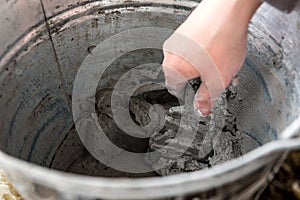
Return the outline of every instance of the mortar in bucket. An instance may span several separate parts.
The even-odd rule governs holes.
[[[236,97],[231,95],[226,100],[228,110],[233,114],[232,129],[238,130],[240,134],[239,152],[241,156],[207,169],[160,177],[154,170],[145,170],[141,173],[133,173],[130,168],[117,170],[123,160],[113,168],[99,162],[77,133],[78,129],[74,120],[72,110],[74,82],[81,67],[95,61],[95,55],[107,55],[103,57],[97,57],[96,61],[102,63],[106,60],[110,66],[103,71],[103,76],[95,86],[96,92],[91,101],[98,116],[100,126],[105,126],[108,138],[120,147],[134,153],[146,153],[149,142],[147,138],[138,138],[123,134],[116,124],[104,123],[111,119],[111,109],[113,90],[123,76],[135,66],[162,62],[162,51],[155,46],[162,46],[164,39],[155,37],[155,32],[144,32],[150,28],[174,30],[183,21],[198,3],[193,1],[83,1],[73,2],[19,0],[14,2],[2,2],[0,7],[2,15],[1,20],[2,30],[0,40],[1,45],[0,76],[1,89],[0,96],[1,113],[0,156],[0,165],[26,199],[200,199],[252,199],[257,197],[277,170],[285,156],[287,151],[300,146],[297,136],[299,132],[299,71],[297,67],[299,62],[299,14],[295,11],[288,15],[275,10],[266,4],[260,8],[249,27],[248,46],[248,53],[244,66],[238,76],[239,82],[235,89]],[[137,98],[140,93],[145,98],[156,97],[148,100],[159,104],[177,105],[181,103],[159,86],[151,86],[152,90],[145,95],[143,87],[133,92]],[[143,46],[147,38],[152,48],[142,48],[118,54],[118,44],[125,48],[127,44]],[[122,42],[108,43],[109,38],[117,38]],[[108,62],[112,53],[115,58],[114,62]],[[136,104],[139,109],[145,104]],[[160,170],[161,175],[165,174]]]

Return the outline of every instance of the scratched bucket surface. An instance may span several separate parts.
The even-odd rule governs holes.
[[[241,101],[232,101],[231,105],[236,115],[238,126],[247,139],[243,142],[245,154],[241,159],[236,159],[207,170],[166,177],[155,177],[156,173],[136,174],[125,173],[111,169],[97,161],[85,148],[79,138],[74,125],[71,107],[73,83],[78,70],[84,60],[98,44],[111,36],[130,29],[145,27],[161,27],[175,30],[198,3],[193,1],[75,1],[63,1],[44,1],[28,0],[21,0],[13,2],[0,2],[1,17],[0,56],[0,164],[25,198],[30,199],[197,199],[197,197],[211,199],[244,199],[257,197],[284,157],[284,150],[255,157],[251,151],[279,138],[282,131],[299,115],[299,70],[296,66],[298,62],[299,27],[294,26],[299,17],[297,13],[283,14],[267,5],[263,6],[255,16],[249,28],[248,45],[248,54],[244,65],[239,75],[238,93],[243,97]],[[118,63],[125,62],[129,68],[144,62],[160,63],[163,57],[160,50],[147,49],[132,53],[122,57],[112,65],[112,70],[107,72],[108,79],[99,84],[103,86],[123,74]],[[124,136],[114,141],[125,141],[125,147],[130,146],[134,152],[145,152],[146,140],[130,140]],[[131,177],[141,177],[136,180]]]

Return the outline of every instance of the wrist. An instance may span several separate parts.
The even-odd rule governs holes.
[[[247,29],[249,23],[255,12],[259,7],[262,3],[262,1],[260,0],[203,0],[200,4],[200,6],[195,10],[199,10],[198,15],[203,15],[203,12],[207,13],[208,12],[212,13],[210,14],[215,16],[213,17],[215,18],[219,18],[220,23],[232,23],[236,26],[234,27],[237,28]]]
[[[233,18],[234,17],[247,24],[248,24],[255,13],[256,11],[262,3],[262,0],[229,0],[232,1],[231,5],[229,5],[231,8]],[[223,0],[218,0],[224,2],[226,2]]]

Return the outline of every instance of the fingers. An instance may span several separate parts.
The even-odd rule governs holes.
[[[200,76],[200,70],[193,67],[189,62],[177,55],[169,52],[164,52],[165,56],[163,63],[163,70],[165,75],[166,85],[170,93],[174,95],[179,98],[182,98],[183,95],[182,92],[188,80],[190,80]],[[224,89],[223,82],[219,74],[214,72],[207,71],[211,73],[205,73],[206,77],[208,77],[207,82],[211,89],[210,91],[204,79],[202,82],[195,96],[194,101],[194,106],[196,110],[200,115],[204,117],[209,115],[212,109],[213,105],[213,101],[212,99],[217,97]],[[216,68],[210,67],[211,70]]]
[[[224,81],[226,77],[226,73],[222,74],[215,62],[206,49],[192,39],[179,33],[175,32],[169,39],[165,41],[163,48],[165,57],[163,63],[163,68],[166,80],[166,85],[170,92],[180,99],[181,97],[182,91],[188,80],[198,77],[201,77],[202,83],[196,95],[194,106],[195,106],[202,116],[207,116],[211,111],[213,104],[211,99],[215,99],[224,91],[225,87]]]
[[[213,102],[211,98],[211,95],[207,86],[203,81],[199,88],[197,92],[196,93],[194,101],[194,106],[195,108],[202,117],[209,115],[213,106]]]

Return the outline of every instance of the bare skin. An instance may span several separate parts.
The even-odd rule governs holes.
[[[175,32],[184,35],[203,48],[216,67],[220,75],[223,82],[224,89],[229,85],[232,79],[237,73],[240,70],[245,58],[247,50],[247,34],[248,26],[252,17],[261,4],[261,0],[203,0],[187,19]],[[176,83],[176,78],[173,74],[169,73],[170,69],[177,72],[187,80],[199,77],[201,78],[201,71],[198,70],[182,56],[165,51],[164,52],[163,69],[165,73],[166,80],[166,84],[176,90],[180,90],[182,85]],[[195,96],[194,105],[201,115],[206,116],[210,113],[213,106],[213,98],[211,97],[210,92],[216,88],[208,88],[204,81],[201,85]]]

